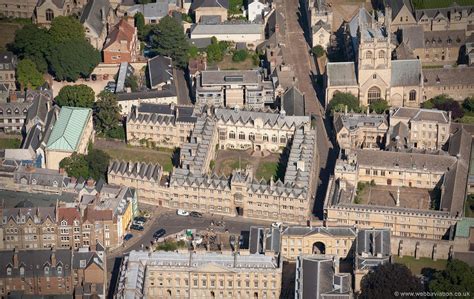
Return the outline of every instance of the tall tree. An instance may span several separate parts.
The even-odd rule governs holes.
[[[405,265],[388,263],[378,266],[375,270],[370,272],[362,278],[361,285],[361,293],[359,298],[396,298],[395,292],[420,292],[424,290],[418,278],[412,274],[410,270]]]
[[[45,82],[43,76],[37,69],[35,63],[31,60],[26,58],[22,60],[18,63],[16,72],[17,80],[21,86],[21,91],[27,88],[34,89],[40,86]]]
[[[426,101],[422,104],[423,108],[431,109],[434,108],[445,111],[449,112],[450,110],[453,119],[456,120],[454,119],[462,118],[464,114],[464,112],[460,104],[456,101],[447,95],[443,94],[435,97],[427,101]]]
[[[60,106],[66,106],[79,107],[92,108],[94,104],[95,97],[95,93],[89,86],[82,84],[78,85],[71,85],[62,87],[55,99],[56,103]]]
[[[101,178],[106,178],[106,175],[110,159],[109,155],[103,151],[98,149],[91,149],[85,157],[88,164],[89,172],[89,176],[97,180]]]
[[[89,178],[89,167],[88,163],[85,158],[85,156],[81,154],[74,153],[69,157],[67,157],[60,161],[59,167],[65,169],[65,170],[69,176],[77,178],[81,177],[86,179]]]
[[[139,12],[135,14],[134,18],[135,26],[137,29],[138,36],[139,40],[144,40],[146,36],[144,35],[145,23],[144,15],[141,13]]]
[[[70,16],[58,16],[51,21],[51,26],[49,32],[54,43],[61,43],[68,40],[85,40],[85,31],[82,25],[77,19]]]
[[[95,129],[99,132],[106,134],[108,131],[116,129],[120,124],[120,114],[121,110],[118,104],[117,99],[115,95],[109,92],[103,91],[98,96],[98,100],[95,102],[93,110],[94,110],[94,121]]]
[[[50,36],[47,30],[42,28],[38,28],[37,26],[30,24],[31,25],[26,25],[22,28],[16,31],[14,41],[9,47],[20,59],[27,58],[31,59],[35,63],[38,70],[43,73],[47,72],[48,67],[48,63],[46,57],[50,50]]]
[[[376,100],[371,103],[370,103],[369,107],[371,111],[375,111],[375,113],[380,114],[381,114],[387,111],[390,106],[389,105],[387,101],[382,99],[377,99],[379,100]]]
[[[429,290],[435,293],[440,293],[445,292],[448,290],[452,292],[458,292],[466,294],[474,294],[474,268],[463,262],[459,260],[453,260],[449,261],[445,270],[436,272],[433,277],[433,278],[429,284]]]
[[[474,111],[474,96],[470,96],[472,97],[468,97],[463,101],[463,105],[462,105],[465,110],[465,111],[472,112]]]
[[[150,34],[150,41],[155,52],[160,55],[167,56],[172,58],[176,66],[183,68],[187,65],[187,55],[189,46],[182,25],[175,19],[169,16],[166,16],[160,20],[159,24],[151,29]]]
[[[339,112],[344,111],[346,106],[347,106],[348,111],[360,112],[360,107],[359,100],[355,96],[350,93],[346,93],[338,92],[336,93],[335,93],[332,99],[329,103],[329,107],[330,111],[335,112]]]
[[[51,51],[51,55],[48,55],[48,60],[50,64],[50,69],[55,78],[59,80],[75,81],[80,77],[88,77],[90,74],[100,61],[100,53],[95,49],[85,40],[68,40],[62,43],[55,44]]]

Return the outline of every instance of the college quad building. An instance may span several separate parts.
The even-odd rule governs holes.
[[[189,140],[181,146],[179,167],[175,167],[171,173],[165,174],[160,167],[149,165],[142,167],[134,162],[114,161],[110,164],[108,176],[110,182],[137,187],[141,198],[158,205],[171,208],[178,208],[231,216],[239,215],[244,217],[283,221],[291,223],[304,223],[311,214],[317,168],[316,131],[311,127],[310,116],[288,116],[283,113],[273,113],[221,108],[201,112],[198,117]],[[278,153],[288,151],[283,180],[257,180],[254,176],[254,170],[250,168],[234,170],[230,176],[218,176],[211,169],[218,150],[226,149],[252,150],[256,152],[265,150]]]

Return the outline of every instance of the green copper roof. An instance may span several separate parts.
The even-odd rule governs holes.
[[[456,224],[456,237],[469,237],[471,227],[474,227],[474,218],[464,218]]]
[[[51,150],[69,151],[72,152],[76,151],[83,132],[93,111],[89,108],[67,107],[66,106],[61,108],[59,116],[54,126],[47,144],[46,149]]]

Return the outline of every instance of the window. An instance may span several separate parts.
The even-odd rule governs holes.
[[[50,267],[46,266],[45,265],[44,270],[45,275],[49,275],[49,268]]]
[[[46,19],[49,23],[50,22],[54,19],[54,14],[53,10],[49,9],[47,9],[46,12]]]
[[[245,133],[243,132],[239,132],[239,139],[241,140],[245,140]]]
[[[378,58],[383,58],[381,59],[385,58],[385,51],[382,50],[378,52]]]
[[[20,268],[20,275],[23,276],[24,276],[25,272],[25,269],[22,265]]]
[[[235,139],[235,132],[234,131],[230,131],[229,134],[229,138],[231,139]]]
[[[379,87],[373,86],[368,91],[368,103],[370,104],[376,101],[381,99],[381,91]]]
[[[57,269],[57,273],[60,275],[62,275],[62,266],[58,266]]]
[[[269,139],[268,135],[266,134],[264,134],[263,137],[263,141],[268,141]]]
[[[286,136],[281,136],[280,139],[280,143],[286,143]]]
[[[368,59],[372,59],[373,55],[371,51],[367,51],[365,56],[367,60]]]
[[[8,267],[7,270],[7,275],[10,276],[11,276],[12,272],[12,268],[10,267]]]
[[[409,94],[409,101],[416,101],[416,92],[415,90],[411,90]]]
[[[272,135],[272,142],[275,143],[279,140],[278,139],[276,135]]]
[[[249,140],[254,141],[255,139],[255,135],[252,131],[250,134],[249,132]]]
[[[372,79],[374,79],[378,78],[377,77],[376,73],[375,75],[374,73],[372,77],[374,78]]]

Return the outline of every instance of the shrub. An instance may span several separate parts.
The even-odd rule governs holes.
[[[232,60],[235,62],[241,62],[246,60],[248,56],[248,51],[244,49],[243,49],[236,51],[233,55]]]

